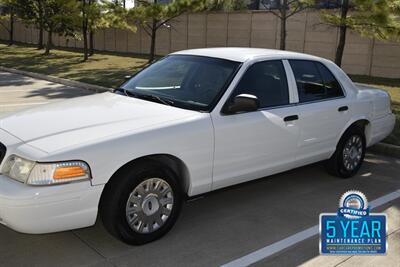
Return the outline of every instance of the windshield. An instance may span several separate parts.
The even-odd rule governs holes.
[[[137,97],[170,105],[195,110],[206,111],[210,111],[228,86],[240,64],[241,63],[221,59],[197,56],[179,55],[171,55],[153,64],[139,73],[134,77],[123,85],[121,88],[128,91],[127,94]]]

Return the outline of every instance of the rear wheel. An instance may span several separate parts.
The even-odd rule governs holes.
[[[365,156],[366,144],[364,133],[363,129],[359,127],[353,127],[347,130],[340,140],[335,152],[332,156],[327,163],[327,168],[330,173],[336,176],[343,178],[348,178],[354,176],[358,171],[361,167]]]
[[[144,244],[155,240],[161,237],[169,231],[177,220],[182,204],[182,194],[175,173],[167,167],[156,162],[151,161],[136,165],[118,174],[106,186],[100,204],[100,215],[106,229],[114,236],[126,243],[136,245]]]

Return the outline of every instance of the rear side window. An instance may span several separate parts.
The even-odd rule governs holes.
[[[322,64],[318,62],[315,62],[322,77],[325,86],[327,98],[335,97],[339,97],[344,95],[341,87],[339,83],[328,68]]]
[[[256,63],[249,68],[243,76],[235,90],[233,97],[234,97],[240,94],[248,94],[256,96],[260,102],[260,108],[274,107],[289,104],[289,94],[286,73],[282,61],[278,60],[268,61]]]
[[[333,75],[325,66],[320,63],[311,61],[299,60],[291,60],[289,61],[295,76],[300,102],[306,102],[322,100],[337,97],[344,96],[340,85]]]

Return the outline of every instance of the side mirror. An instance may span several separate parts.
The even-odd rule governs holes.
[[[256,111],[258,110],[260,105],[259,100],[256,96],[248,94],[240,94],[235,97],[232,103],[230,103],[223,109],[223,113],[228,114],[232,114],[248,112]]]
[[[133,77],[130,75],[126,75],[128,76],[124,76],[124,80],[125,82],[131,79]]]

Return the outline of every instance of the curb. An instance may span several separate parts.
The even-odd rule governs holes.
[[[2,66],[0,66],[0,71],[3,71],[11,73],[18,74],[48,81],[61,84],[68,86],[75,87],[91,91],[98,93],[110,91],[112,91],[112,88],[102,87],[103,86],[94,85],[77,81],[70,80],[47,75],[43,74],[35,73],[11,68],[7,68]]]
[[[378,143],[369,148],[368,151],[371,152],[382,155],[387,156],[398,158],[400,158],[400,146],[398,146],[390,144],[382,143]]]

